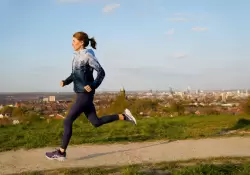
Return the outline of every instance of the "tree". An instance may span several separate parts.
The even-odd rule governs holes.
[[[123,113],[124,109],[128,107],[128,100],[125,98],[127,97],[122,94],[118,94],[120,95],[117,95],[113,102],[109,107],[104,110],[99,111],[98,114],[101,115],[115,113]]]
[[[21,119],[23,121],[30,121],[28,122],[33,121],[39,121],[40,119],[41,118],[37,115],[38,114],[33,111],[30,111],[26,113]]]
[[[12,112],[12,117],[22,117],[23,116],[23,112],[21,108],[14,108]]]
[[[250,114],[250,97],[248,97],[247,101],[243,104],[244,112],[248,114]]]
[[[14,107],[6,106],[1,109],[1,113],[6,114],[7,113],[8,114],[12,114],[13,108]]]
[[[177,112],[178,114],[179,115],[183,115],[185,110],[185,109],[182,103],[180,102],[173,102],[170,106],[170,110],[173,112]]]
[[[76,97],[75,95],[72,99],[72,100],[68,105],[67,110],[65,115],[67,116],[72,106],[75,102],[76,101]]]
[[[130,102],[129,107],[133,113],[138,114],[140,114],[140,112],[144,112],[148,113],[154,111],[154,112],[159,111],[159,102],[158,100],[148,99],[132,99],[134,100]]]

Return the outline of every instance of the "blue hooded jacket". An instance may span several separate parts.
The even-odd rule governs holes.
[[[95,56],[94,50],[90,49],[82,49],[82,50],[75,52],[73,56],[72,67],[72,72],[70,76],[63,81],[64,85],[64,86],[69,84],[73,82],[74,86],[74,91],[77,93],[83,92],[87,92],[84,88],[84,86],[89,85],[91,88],[93,93],[98,87],[99,87],[103,80],[105,76],[105,72]],[[93,70],[97,70],[97,75],[96,79],[94,79],[93,74]]]

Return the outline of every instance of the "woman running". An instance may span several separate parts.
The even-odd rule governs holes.
[[[91,123],[94,127],[98,127],[104,124],[119,120],[128,121],[136,125],[136,120],[128,109],[125,109],[123,114],[116,114],[112,115],[104,116],[100,118],[97,116],[95,107],[93,102],[94,98],[95,90],[99,87],[103,80],[105,76],[105,72],[95,56],[94,51],[86,48],[90,43],[92,48],[96,50],[96,42],[94,38],[89,39],[87,34],[84,32],[78,32],[73,35],[72,45],[75,52],[73,56],[72,69],[71,75],[60,83],[61,87],[68,85],[73,82],[74,88],[74,92],[76,93],[77,97],[75,102],[72,106],[67,116],[64,121],[64,130],[61,147],[51,152],[46,152],[46,157],[49,159],[55,159],[61,161],[65,160],[66,156],[66,150],[72,135],[72,125],[73,123],[83,112],[87,118]],[[94,80],[93,74],[93,70],[97,70],[97,76]]]

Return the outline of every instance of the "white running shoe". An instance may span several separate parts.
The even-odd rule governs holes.
[[[137,121],[136,120],[133,116],[129,109],[125,109],[124,113],[125,117],[125,121],[128,121],[134,124],[135,125],[137,125]]]

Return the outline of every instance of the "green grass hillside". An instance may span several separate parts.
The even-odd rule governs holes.
[[[44,171],[21,173],[24,175],[59,175],[57,174],[72,175],[76,174],[83,175],[116,175],[250,175],[250,165],[249,158],[217,158],[215,159],[194,160],[171,162],[166,162],[142,164],[130,165],[126,166],[108,167],[79,168],[61,169]]]
[[[213,116],[189,116],[172,118],[162,117],[154,117],[146,118],[138,117],[138,125],[135,126],[123,121],[118,121],[96,128],[93,127],[83,115],[77,119],[73,125],[73,136],[70,145],[74,144],[95,143],[132,142],[151,140],[166,139],[174,140],[179,139],[211,137],[218,136],[218,133],[224,130],[236,129],[239,130],[248,130],[250,127],[250,116],[237,116],[215,115]],[[63,129],[63,120],[52,120],[49,122],[41,119],[40,121],[36,119],[37,120],[26,124],[0,126],[0,151],[4,151],[12,149],[25,148],[33,148],[49,146],[60,146]]]

